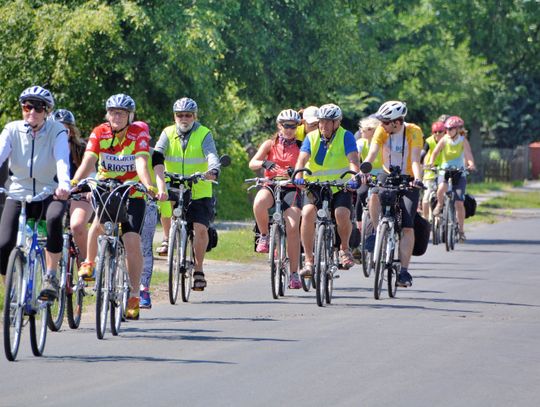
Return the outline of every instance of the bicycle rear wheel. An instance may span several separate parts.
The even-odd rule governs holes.
[[[281,257],[280,252],[280,230],[278,224],[272,224],[270,231],[269,253],[270,267],[271,283],[272,295],[273,299],[278,299],[280,294],[280,282],[281,278],[280,275],[280,271],[281,267],[280,262]]]
[[[83,306],[84,294],[85,296],[84,287],[84,282],[82,279],[78,280],[78,272],[77,259],[75,255],[70,255],[69,260],[68,275],[66,281],[66,293],[67,297],[66,312],[68,322],[70,329],[77,329],[80,324]]]
[[[316,234],[315,256],[314,263],[314,267],[317,305],[321,307],[324,305],[327,288],[327,269],[329,261],[328,256],[328,252],[326,238],[326,226],[322,223],[318,228]]]
[[[374,252],[374,266],[375,270],[374,289],[374,299],[380,299],[381,295],[384,278],[384,274],[386,267],[387,248],[388,236],[388,223],[382,223],[377,233],[376,245]]]
[[[328,248],[327,259],[329,259],[329,264],[326,269],[325,290],[325,298],[326,304],[331,304],[333,292],[333,284],[334,282],[332,269],[335,267],[332,265],[338,264],[337,258],[337,254],[331,244],[326,248]],[[333,236],[327,238],[327,242],[334,242]]]
[[[109,290],[111,283],[110,279],[113,266],[112,263],[113,259],[111,245],[105,240],[101,240],[98,252],[98,261],[96,271],[96,332],[98,339],[103,339],[106,329],[110,298],[110,292]]]
[[[15,361],[19,348],[24,316],[23,315],[24,297],[23,288],[23,281],[24,267],[23,254],[18,248],[14,248],[9,257],[5,285],[5,292],[3,314],[3,329],[4,349],[6,358],[10,361]]]
[[[453,250],[452,243],[453,227],[452,218],[452,214],[453,208],[451,208],[452,204],[448,199],[446,202],[444,211],[445,215],[444,217],[445,221],[445,243],[446,251],[450,251]]]
[[[392,266],[388,267],[387,277],[387,281],[388,291],[389,297],[393,298],[396,296],[397,288],[397,277],[399,272],[400,266],[398,263],[393,263]]]
[[[368,211],[363,211],[362,216],[361,246],[362,267],[363,273],[367,279],[370,275],[373,268],[372,259],[372,253],[365,249],[365,244],[367,237],[373,233],[373,225],[370,218]]]
[[[168,260],[169,275],[168,286],[169,300],[172,305],[176,304],[180,282],[180,276],[181,260],[180,255],[181,249],[180,230],[176,228],[174,224],[171,227],[171,231],[169,235]]]
[[[432,231],[432,243],[433,245],[437,245],[441,242],[439,241],[440,237],[440,220],[439,216],[433,216],[432,219],[431,227]]]
[[[48,326],[51,331],[58,331],[61,327],[63,322],[67,299],[66,290],[69,259],[68,248],[64,246],[58,269],[60,277],[59,280],[60,285],[59,289],[58,298],[48,304],[49,309],[47,322]]]
[[[182,238],[181,267],[181,273],[180,277],[181,281],[181,294],[183,302],[188,302],[192,288],[193,284],[194,260],[193,237],[192,233],[187,232],[185,237]]]
[[[42,356],[45,347],[47,332],[47,324],[49,307],[47,301],[42,301],[38,299],[39,294],[41,290],[45,273],[45,261],[42,253],[37,253],[36,256],[34,266],[34,277],[32,293],[32,307],[35,311],[35,313],[29,316],[30,335],[30,339],[32,351],[35,356]]]

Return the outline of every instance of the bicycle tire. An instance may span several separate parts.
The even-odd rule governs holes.
[[[112,261],[113,267],[111,271],[111,283],[112,281],[111,291],[112,295],[110,299],[110,322],[111,332],[113,336],[117,336],[119,334],[124,312],[124,303],[125,273],[125,263],[120,265],[120,262],[125,261],[125,253],[119,241],[113,262]]]
[[[397,279],[399,268],[398,264],[393,263],[392,266],[388,267],[387,279],[387,283],[388,293],[390,298],[395,298],[397,291],[398,286],[397,285]]]
[[[64,246],[58,269],[60,276],[59,280],[60,284],[58,298],[48,304],[49,309],[48,314],[47,323],[50,330],[55,332],[60,330],[61,326],[62,326],[65,312],[67,299],[66,291],[69,256],[67,247]],[[69,243],[69,241],[65,240],[64,244]]]
[[[303,276],[300,276],[301,284],[302,282],[302,287],[305,292],[309,292],[312,286],[312,283],[313,279],[311,278],[307,278]],[[301,253],[299,265],[299,269],[300,271],[303,267],[305,259],[304,258],[304,253]]]
[[[432,237],[432,244],[435,245],[435,246],[439,244],[439,238],[440,222],[440,218],[437,216],[433,216],[432,219],[431,227]]]
[[[269,251],[270,271],[271,283],[272,295],[273,299],[278,299],[280,291],[280,276],[279,253],[280,247],[279,243],[280,235],[279,237],[280,232],[279,228],[277,224],[272,224],[270,230]]]
[[[77,329],[80,325],[82,313],[84,297],[85,293],[83,280],[78,280],[78,274],[77,259],[75,255],[71,254],[68,259],[69,265],[68,270],[69,270],[66,282],[67,300],[66,309],[66,313],[68,324],[71,329]]]
[[[365,277],[369,279],[373,267],[372,260],[372,256],[370,252],[365,249],[365,243],[368,236],[372,233],[373,229],[373,225],[370,218],[368,211],[363,211],[362,216],[361,246],[361,254],[362,270]]]
[[[98,252],[98,261],[96,269],[96,333],[98,339],[103,339],[106,330],[108,311],[110,298],[109,286],[110,288],[110,272],[112,256],[112,251],[110,245],[107,240],[101,240]]]
[[[331,267],[327,267],[326,272],[326,277],[324,282],[325,284],[325,300],[326,304],[331,304],[333,292],[333,275],[331,271]],[[328,263],[338,264],[337,258],[337,254],[333,246],[334,238],[329,228],[328,233],[326,240],[326,246],[328,251],[327,254],[327,259],[334,259]]]
[[[191,294],[193,283],[193,275],[195,262],[194,261],[193,234],[186,231],[187,235],[186,237],[182,239],[181,266],[180,274],[181,288],[181,296],[183,302],[188,302]]]
[[[174,305],[177,301],[180,282],[180,271],[181,265],[180,252],[181,248],[180,235],[180,230],[173,223],[169,236],[168,259],[169,278],[168,279],[168,291],[170,304]]]
[[[445,214],[444,218],[445,222],[445,247],[448,252],[452,250],[451,243],[452,228],[451,211],[451,203],[448,197],[445,201],[445,206],[444,210]]]
[[[31,347],[32,351],[35,356],[42,356],[45,348],[48,325],[48,315],[49,307],[47,302],[37,299],[42,288],[43,280],[46,270],[43,252],[36,254],[34,266],[34,277],[32,293],[32,306],[36,312],[29,316],[30,338]]]
[[[388,237],[388,223],[382,223],[377,233],[377,239],[374,252],[375,273],[374,284],[374,299],[380,299],[381,295],[384,278],[384,272],[386,268],[387,247]]]
[[[328,253],[326,246],[326,226],[322,223],[318,228],[316,234],[315,259],[314,262],[314,270],[316,285],[316,297],[317,305],[321,307],[324,306],[326,290],[326,269],[328,266],[328,259],[326,258]]]
[[[24,296],[23,290],[24,260],[23,254],[19,248],[14,248],[11,252],[9,257],[5,283],[5,290],[3,314],[3,329],[4,349],[7,360],[14,361],[18,353],[24,320],[23,308]]]
[[[286,291],[287,287],[288,277],[287,263],[286,252],[286,238],[284,230],[280,228],[279,247],[278,253],[279,259],[278,263],[279,267],[279,296],[285,296]]]

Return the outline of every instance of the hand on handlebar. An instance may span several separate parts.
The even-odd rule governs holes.
[[[412,186],[419,189],[426,189],[426,188],[423,183],[422,180],[418,179],[416,179],[412,182]]]

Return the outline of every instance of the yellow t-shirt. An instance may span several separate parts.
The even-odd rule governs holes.
[[[405,135],[405,143],[403,143],[403,131],[391,135],[385,131],[381,125],[376,128],[372,142],[378,144],[380,149],[382,149],[383,165],[387,171],[391,166],[400,166],[403,173],[413,176],[411,156],[411,152],[413,148],[423,149],[423,136],[421,128],[414,124],[408,123],[404,123]],[[404,151],[401,150],[404,146]]]

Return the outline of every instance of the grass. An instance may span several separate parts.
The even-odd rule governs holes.
[[[512,182],[491,182],[471,183],[467,183],[467,193],[474,195],[477,194],[500,191],[505,191],[510,189],[514,187],[518,187],[523,185],[523,181],[516,181]]]
[[[510,209],[533,208],[540,208],[540,192],[516,192],[498,197],[493,198],[483,203],[482,206],[486,208],[497,209]]]
[[[248,228],[240,229],[228,231],[219,231],[219,238],[217,247],[211,250],[206,256],[207,259],[226,261],[232,261],[242,263],[247,263],[253,261],[260,261],[264,256],[254,252],[254,232]]]

